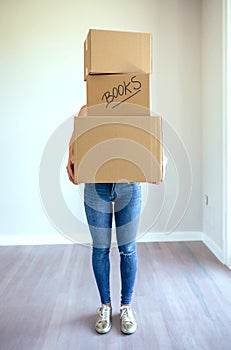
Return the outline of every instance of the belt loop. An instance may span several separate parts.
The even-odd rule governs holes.
[[[112,184],[112,191],[113,193],[115,189],[115,185],[117,184],[113,183]]]

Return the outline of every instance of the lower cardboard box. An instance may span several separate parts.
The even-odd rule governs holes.
[[[162,145],[162,132],[161,117],[157,116],[128,116],[106,117],[89,116],[85,117],[74,117],[74,133],[75,137],[74,144],[74,179],[75,183],[104,183],[127,182],[162,182],[162,169],[163,156]]]
[[[122,115],[120,116],[129,115],[133,116],[136,115],[150,115],[150,74],[128,73],[126,74],[111,74],[89,75],[86,82],[87,98],[88,115],[97,116]]]

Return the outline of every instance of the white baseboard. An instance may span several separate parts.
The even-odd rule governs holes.
[[[0,236],[0,246],[9,246],[30,245],[46,245],[67,244],[72,244],[73,242],[69,240],[57,232],[56,234],[40,235],[32,235],[34,234],[28,235],[10,235]]]
[[[0,235],[0,246],[9,246],[16,245],[14,246],[23,245],[34,245],[67,244],[73,244],[73,241],[66,238],[62,235],[58,233],[53,234],[33,235],[34,234],[28,235]],[[202,240],[202,232],[173,232],[169,233],[161,232],[163,233],[155,232],[149,232],[143,235],[139,235],[136,242],[159,242],[182,241],[193,241]],[[85,242],[86,244],[90,244],[90,234],[89,236],[89,242]]]
[[[221,248],[206,234],[202,232],[198,231],[189,231],[187,232],[173,232],[169,233],[161,232],[149,232],[143,235],[138,236],[137,242],[169,242],[198,241],[202,241],[208,248],[223,264],[225,263],[224,254]],[[45,235],[10,235],[0,236],[0,246],[7,246],[30,245],[45,245],[68,244],[73,244],[73,241],[69,240],[59,233],[55,234]],[[86,242],[87,245],[91,242]]]
[[[168,233],[162,232],[149,232],[139,237],[138,236],[137,242],[162,242],[181,241],[201,241],[202,239],[202,232],[192,231],[184,232],[186,231],[182,232],[172,232]]]
[[[218,259],[219,260],[224,264],[225,264],[225,257],[224,253],[220,247],[206,234],[204,232],[202,235],[202,240],[203,242],[208,248]]]

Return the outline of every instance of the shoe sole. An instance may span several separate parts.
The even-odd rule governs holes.
[[[136,331],[136,330],[132,332],[125,332],[121,330],[121,332],[125,335],[131,335],[135,333]]]

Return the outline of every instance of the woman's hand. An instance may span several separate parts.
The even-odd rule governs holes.
[[[74,160],[72,156],[71,158],[69,154],[68,162],[66,167],[69,179],[73,184],[78,184],[74,182]]]
[[[72,136],[69,147],[69,153],[68,162],[66,167],[69,179],[73,184],[77,184],[78,183],[74,182],[74,155],[73,138],[73,134]]]

